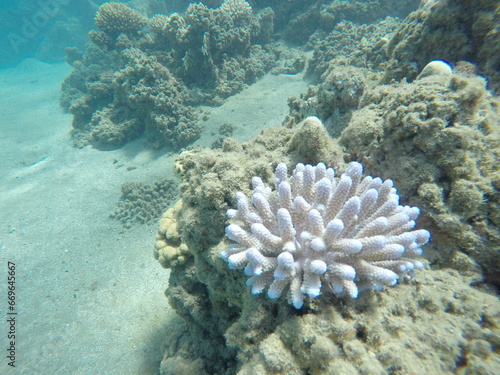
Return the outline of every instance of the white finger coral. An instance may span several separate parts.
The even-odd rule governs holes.
[[[289,303],[298,309],[302,307],[305,295],[315,299],[325,290],[340,296],[347,295],[355,299],[361,289],[380,289],[387,285],[395,285],[399,278],[411,278],[414,269],[423,268],[423,264],[414,258],[422,254],[421,246],[428,242],[431,234],[426,230],[413,230],[420,211],[417,207],[401,206],[393,181],[368,176],[362,179],[362,164],[353,161],[340,178],[335,178],[334,170],[320,163],[316,166],[297,164],[290,179],[285,162],[278,164],[275,172],[274,189],[265,186],[260,177],[253,177],[252,184],[254,191],[251,199],[241,192],[236,193],[237,209],[228,209],[227,214],[232,223],[226,227],[227,237],[236,243],[221,253],[221,257],[228,262],[230,269],[243,269],[248,278],[247,285],[252,286],[252,294],[261,294],[266,287],[269,298],[277,299],[287,290]]]

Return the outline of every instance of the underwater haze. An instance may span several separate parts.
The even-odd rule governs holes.
[[[497,374],[500,367],[500,154],[500,4],[494,0],[246,0],[139,0],[110,2],[85,0],[20,0],[0,3],[0,318],[0,374],[176,374],[304,374],[368,375],[423,374]]]

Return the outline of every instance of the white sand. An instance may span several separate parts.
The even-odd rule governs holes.
[[[153,182],[162,177],[173,177],[173,155],[167,157],[160,151],[147,151],[140,139],[119,150],[104,152],[88,147],[79,150],[72,147],[70,138],[71,116],[62,112],[58,104],[60,84],[71,68],[64,64],[47,65],[34,60],[27,60],[15,69],[0,71],[0,310],[1,374],[156,374],[162,357],[162,344],[174,315],[164,295],[168,280],[168,271],[161,268],[151,254],[157,225],[139,226],[127,230],[107,216],[116,208],[121,186],[125,181]],[[268,76],[259,83],[230,99],[223,107],[213,110],[204,133],[207,137],[196,143],[208,144],[218,136],[213,134],[223,122],[229,122],[237,126],[237,139],[248,139],[265,126],[280,124],[287,109],[287,96],[299,94],[308,87],[299,76]],[[16,369],[10,368],[5,357],[8,345],[7,302],[7,261],[16,263],[16,350]]]

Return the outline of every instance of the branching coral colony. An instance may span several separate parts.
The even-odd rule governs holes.
[[[305,295],[314,298],[319,297],[322,288],[340,296],[347,295],[355,299],[361,289],[380,289],[384,286],[396,285],[399,278],[411,279],[414,269],[423,268],[423,263],[412,258],[422,255],[421,246],[429,242],[430,232],[423,229],[413,230],[420,211],[418,207],[401,206],[393,181],[368,176],[361,179],[363,168],[359,162],[352,162],[340,178],[335,178],[334,170],[320,163],[316,166],[297,164],[290,178],[285,163],[278,164],[275,172],[274,189],[265,186],[260,177],[252,177],[253,194],[250,200],[243,192],[236,193],[237,209],[228,209],[227,214],[232,223],[226,227],[227,237],[237,243],[221,253],[221,257],[228,262],[230,269],[243,269],[248,278],[247,285],[252,286],[252,294],[261,294],[266,287],[269,299],[277,299],[288,289],[288,301],[297,309],[302,308]]]

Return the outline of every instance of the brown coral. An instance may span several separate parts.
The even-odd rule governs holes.
[[[116,36],[121,33],[131,34],[135,34],[146,25],[147,21],[145,18],[135,11],[122,3],[108,2],[103,4],[102,4],[97,13],[95,18],[96,26],[108,35]]]
[[[163,214],[159,222],[159,227],[154,248],[154,256],[164,268],[171,268],[183,264],[191,254],[187,245],[181,241],[181,235],[179,231],[179,218],[181,214],[183,203],[182,199],[177,202]]]

